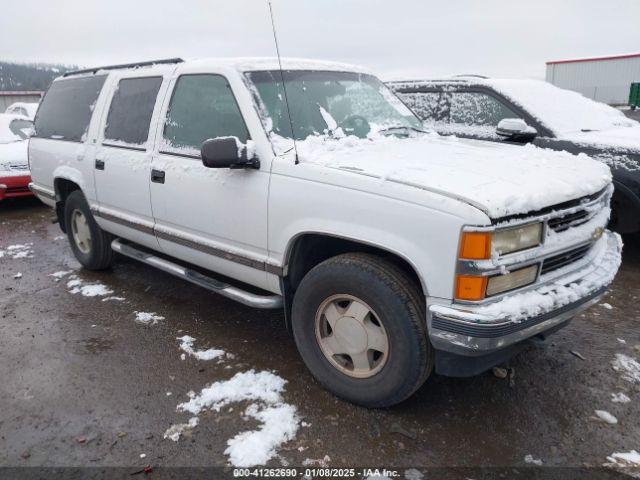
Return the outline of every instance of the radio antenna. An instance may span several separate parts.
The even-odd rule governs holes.
[[[296,143],[293,133],[294,132],[293,123],[290,110],[289,105],[283,71],[279,46],[277,37],[275,24],[273,10],[271,0],[268,0],[269,9],[274,39],[278,61],[286,108],[290,126],[292,138],[294,143],[295,161],[295,165],[299,164],[299,160]]]

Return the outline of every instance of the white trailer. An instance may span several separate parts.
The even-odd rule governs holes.
[[[591,99],[613,105],[625,105],[628,101],[631,82],[640,82],[640,53],[601,57],[550,61],[546,63],[546,80],[556,86],[578,92]]]

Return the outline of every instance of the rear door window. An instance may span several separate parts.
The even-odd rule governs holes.
[[[91,76],[65,79],[54,82],[45,95],[39,108],[35,124],[35,137],[80,142],[85,140],[95,103],[104,84],[107,75]]]
[[[191,74],[180,76],[175,86],[167,114],[163,135],[162,151],[199,156],[202,144],[208,139],[233,136],[238,138],[241,143],[245,143],[250,137],[242,115],[230,86],[224,76],[211,74]]]
[[[148,138],[150,123],[157,97],[162,81],[162,77],[144,77],[138,78],[123,79],[119,81],[117,89],[113,96],[109,110],[104,134],[105,144],[128,146],[144,148]]]

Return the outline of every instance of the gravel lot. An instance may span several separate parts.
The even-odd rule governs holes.
[[[57,225],[51,223],[52,212],[34,200],[0,203],[0,276],[0,466],[126,466],[128,474],[144,467],[228,466],[227,441],[240,432],[256,428],[257,421],[244,419],[245,402],[200,415],[200,424],[177,442],[162,438],[167,427],[189,420],[189,414],[175,411],[177,404],[188,400],[187,393],[249,369],[274,371],[287,381],[283,399],[295,407],[304,423],[293,440],[284,444],[268,466],[309,465],[420,468],[449,466],[528,467],[525,457],[541,461],[544,466],[600,467],[613,452],[640,451],[640,387],[611,367],[617,353],[640,359],[639,305],[640,239],[625,238],[624,264],[607,298],[552,337],[545,348],[528,349],[510,362],[508,378],[502,379],[490,373],[466,380],[433,376],[412,399],[390,410],[367,410],[342,402],[320,388],[306,370],[284,328],[283,314],[249,309],[143,265],[121,258],[112,270],[96,274],[81,270]],[[182,358],[177,336],[195,336],[197,348],[218,347],[233,355],[222,362]],[[124,301],[72,294],[66,282],[72,274],[86,284],[101,283]],[[165,318],[149,325],[136,322],[136,312],[152,312]],[[599,419],[594,410],[606,410],[618,419],[617,425]],[[631,399],[629,403],[613,403],[611,394],[623,392]],[[50,274],[61,271],[72,271],[59,281]],[[7,250],[17,243],[28,247]],[[609,477],[608,469],[597,474]]]

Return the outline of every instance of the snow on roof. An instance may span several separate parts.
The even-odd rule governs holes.
[[[621,59],[636,58],[640,57],[640,53],[627,53],[623,54],[618,54],[605,56],[595,57],[588,57],[568,59],[563,60],[547,61],[546,64],[547,65],[582,62],[616,60]]]
[[[281,68],[277,57],[222,57],[220,58],[209,58],[185,61],[181,66],[224,66],[234,68],[240,71],[249,71],[272,70]],[[311,70],[342,71],[364,73],[372,73],[369,69],[361,66],[338,62],[311,59],[282,57],[281,62],[283,70]]]
[[[218,58],[207,58],[187,60],[170,64],[163,63],[124,67],[123,68],[101,67],[73,72],[57,78],[55,81],[70,78],[77,78],[81,76],[90,76],[96,74],[108,74],[114,72],[125,73],[145,69],[152,69],[159,72],[168,71],[177,68],[183,69],[196,68],[204,69],[209,68],[226,68],[236,70],[241,72],[269,70],[278,70],[281,64],[284,70],[306,70],[352,72],[366,74],[373,74],[370,70],[365,67],[337,62],[298,58],[283,58],[279,61],[277,57],[222,57]]]
[[[19,115],[0,113],[0,144],[23,140],[20,136],[12,132],[10,128],[10,125],[13,120],[25,120],[25,117]]]

